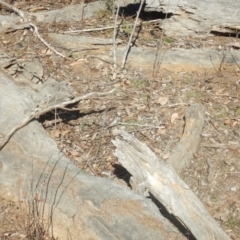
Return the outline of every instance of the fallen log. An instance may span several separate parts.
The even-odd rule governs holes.
[[[120,134],[124,140],[117,138],[116,140],[112,140],[113,144],[117,147],[115,154],[119,161],[131,174],[138,181],[139,187],[145,186],[149,191],[167,210],[171,214],[172,214],[184,224],[198,240],[215,239],[230,239],[209,214],[202,203],[195,195],[184,181],[179,177],[174,169],[167,163],[157,157],[147,146],[136,139],[136,138],[124,131],[121,131]]]

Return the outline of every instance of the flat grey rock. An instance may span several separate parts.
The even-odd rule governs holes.
[[[143,11],[150,12],[154,11],[157,12],[169,13],[174,14],[169,18],[161,20],[163,29],[166,35],[171,36],[184,36],[200,34],[206,34],[210,33],[213,27],[220,26],[224,27],[226,25],[239,25],[240,7],[240,1],[232,0],[221,1],[213,0],[201,0],[203,1],[195,0],[145,0],[146,5]],[[135,4],[140,3],[140,1],[134,0],[120,0],[120,7],[126,7],[130,4]],[[115,2],[116,7],[118,2]]]
[[[39,206],[39,210],[46,209],[43,215],[49,220],[49,214],[53,214],[53,229],[55,236],[60,240],[68,239],[70,233],[71,239],[95,239],[110,240],[114,239],[133,240],[160,239],[158,240],[171,239],[185,239],[160,213],[158,209],[150,200],[135,194],[125,187],[118,185],[110,180],[89,175],[77,167],[66,158],[62,154],[57,147],[56,143],[51,139],[43,128],[37,121],[32,121],[28,125],[16,132],[4,148],[0,152],[0,194],[8,200],[14,201],[33,201]],[[29,97],[4,74],[0,71],[0,111],[2,115],[0,119],[0,141],[17,125],[23,121],[28,115],[25,110],[29,105],[33,105],[31,98]]]
[[[78,36],[61,34],[49,33],[48,36],[56,43],[60,45],[65,48],[75,50],[81,50],[79,51],[86,50],[90,50],[96,48],[97,45],[113,45],[113,39],[87,37],[88,36]],[[122,42],[121,40],[116,40],[117,45],[118,44]]]
[[[212,68],[218,68],[224,57],[224,62],[231,65],[240,64],[240,51],[229,48],[226,50],[218,50],[211,48],[194,48],[190,49],[178,48],[174,48],[172,49],[159,51],[157,59],[160,64],[161,62],[161,67],[182,69],[187,68],[197,69]],[[48,34],[55,42],[59,44],[64,48],[71,50],[83,50],[94,49],[99,50],[96,46],[103,45],[112,45],[112,40],[110,39],[98,39],[79,36],[71,36],[60,34]],[[135,69],[151,69],[154,64],[156,56],[156,49],[152,48],[142,47],[132,47],[128,55],[127,62],[127,67],[131,67]],[[103,52],[97,51],[92,53],[93,55],[110,62],[113,60],[113,55],[112,46],[108,48],[104,48]],[[121,63],[126,51],[126,47],[118,46],[116,53],[117,61],[119,64]],[[94,63],[92,60],[91,62],[92,66]]]
[[[240,52],[236,50],[227,50],[225,51],[206,48],[194,49],[185,49],[177,48],[172,50],[160,51],[157,58],[158,63],[161,65],[161,68],[166,68],[178,70],[190,69],[195,70],[193,69],[203,70],[206,68],[214,68],[218,69],[221,63],[226,63],[235,66],[240,64]],[[136,69],[151,69],[154,64],[156,56],[156,49],[145,49],[140,47],[138,48],[131,48],[129,55],[128,53],[127,67]],[[122,47],[117,49],[117,57],[118,63],[121,63],[126,50]]]
[[[45,11],[36,13],[33,13],[29,16],[34,16],[38,22],[43,22],[47,23],[52,22],[63,22],[76,21],[80,21],[83,19],[94,17],[97,12],[102,10],[106,10],[106,5],[104,1],[96,1],[98,2],[93,2],[86,5],[82,4],[77,4],[69,6],[66,7],[61,9],[49,11]]]

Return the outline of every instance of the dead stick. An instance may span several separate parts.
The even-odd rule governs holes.
[[[38,31],[38,29],[36,25],[31,22],[30,21],[25,15],[24,12],[13,6],[1,0],[0,0],[0,4],[10,9],[18,14],[23,20],[25,22],[29,24],[29,28],[33,29],[34,32],[40,41],[49,49],[56,54],[62,57],[62,58],[66,58],[67,57],[60,53],[42,38]]]
[[[40,41],[49,49],[56,54],[63,58],[66,58],[66,56],[65,56],[59,52],[48,43],[42,38],[38,31],[38,29],[36,25],[32,23],[29,23],[29,26],[34,29],[34,32]]]
[[[25,15],[24,12],[10,4],[7,3],[1,0],[0,0],[0,4],[17,13],[24,21],[24,22],[28,22],[29,21]]]
[[[73,33],[88,32],[97,31],[101,31],[110,29],[114,29],[116,27],[114,26],[109,26],[107,27],[95,28],[89,29],[75,30],[68,31],[64,31],[61,33],[66,33],[68,34],[71,33],[69,34]],[[119,24],[118,25],[119,27]]]
[[[65,106],[76,103],[85,99],[89,98],[93,96],[100,96],[110,94],[114,92],[116,90],[114,89],[110,90],[112,91],[102,93],[96,92],[92,92],[87,94],[83,96],[80,96],[76,98],[69,101],[68,101],[53,105],[43,109],[39,108],[37,108],[19,124],[12,129],[9,133],[4,139],[0,145],[0,150],[7,144],[10,139],[14,134],[16,132],[20,129],[27,125],[29,123],[34,119],[46,113],[56,109],[60,109],[62,108],[66,109]]]
[[[133,28],[130,36],[129,39],[127,46],[127,47],[124,57],[122,61],[122,65],[121,68],[124,69],[126,62],[127,57],[131,47],[133,35],[135,31],[135,27],[136,28],[140,13],[142,9],[143,3],[146,1],[142,0],[141,1],[140,6],[138,11],[137,14]]]
[[[119,1],[118,0],[118,4],[117,11],[115,17],[114,29],[113,36],[113,56],[114,68],[115,70],[117,66],[116,53],[116,44],[117,28],[118,24],[117,23],[118,16],[120,7],[119,5]]]

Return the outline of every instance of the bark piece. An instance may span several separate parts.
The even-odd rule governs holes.
[[[215,239],[230,239],[214,220],[206,210],[204,206],[194,194],[185,182],[180,179],[180,178],[171,166],[157,157],[147,146],[136,139],[136,138],[124,131],[121,131],[121,136],[125,139],[123,140],[118,139],[112,141],[117,148],[115,154],[121,164],[135,177],[142,180],[142,184],[147,185],[149,190],[154,196],[157,199],[163,204],[170,214],[174,215],[184,224],[185,224],[192,233],[198,240]]]

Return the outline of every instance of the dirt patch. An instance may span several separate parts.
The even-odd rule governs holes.
[[[36,239],[37,236],[39,240],[40,239],[52,239],[49,234],[47,228],[48,224],[46,220],[42,218],[33,210],[39,203],[33,201],[31,202],[27,201],[25,202],[21,201],[15,202],[17,201],[11,202],[1,197],[0,202],[0,219],[1,223],[0,228],[0,239],[9,239],[13,240],[24,239]]]

